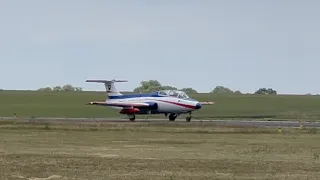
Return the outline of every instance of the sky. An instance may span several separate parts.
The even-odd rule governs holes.
[[[129,82],[116,84],[117,88],[122,91],[129,91],[140,85],[141,81],[154,79],[165,85],[170,85],[178,88],[191,87],[200,92],[210,92],[215,86],[223,86],[246,93],[251,93],[262,87],[272,88],[283,94],[293,94],[320,93],[320,85],[318,81],[320,75],[320,1],[316,0],[215,0],[134,0],[57,0],[53,1],[33,0],[26,1],[10,0],[0,0],[0,89],[37,89],[43,87],[70,84],[88,90],[104,90],[103,84],[86,83],[85,79],[125,79]]]

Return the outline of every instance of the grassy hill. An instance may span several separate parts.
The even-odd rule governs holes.
[[[294,95],[279,95],[275,96],[261,95],[232,95],[194,94],[189,95],[200,101],[213,101],[217,104],[203,107],[200,111],[194,113],[194,117],[203,118],[253,118],[261,116],[289,119],[303,118],[304,119],[320,119],[320,96]],[[13,116],[15,112],[19,117],[29,117],[33,116],[40,117],[122,117],[117,110],[107,107],[89,106],[85,103],[95,100],[103,100],[107,97],[105,92],[49,92],[27,91],[0,91],[0,116]]]

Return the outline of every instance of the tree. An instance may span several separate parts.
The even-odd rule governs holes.
[[[155,80],[149,80],[147,81],[141,81],[140,86],[134,89],[134,92],[152,92],[162,90],[178,90],[178,88],[168,85],[162,85],[159,81]],[[183,91],[187,93],[197,93],[197,91],[190,87],[186,88],[182,88],[181,91]]]
[[[75,87],[75,91],[79,92],[83,90],[82,89],[81,87]]]
[[[65,85],[62,87],[63,91],[74,91],[75,89],[72,85],[68,84],[66,85]]]
[[[238,94],[241,95],[242,93],[238,90],[234,92],[234,94]]]
[[[230,89],[223,86],[216,86],[211,92],[211,93],[216,94],[233,94],[234,92]]]
[[[176,87],[165,85],[167,86],[163,86],[159,89],[164,90],[177,90],[177,88],[174,88]]]
[[[47,87],[43,88],[39,88],[38,91],[52,91],[52,88],[50,87]]]
[[[190,87],[186,88],[182,88],[181,91],[185,91],[183,92],[193,94],[198,93],[196,90]]]
[[[53,86],[53,91],[62,91],[62,87],[60,86],[55,86],[54,88]]]
[[[77,91],[82,91],[82,88],[80,87],[73,87],[72,85],[68,84],[63,86],[61,87],[62,86],[57,86],[50,88],[52,87],[40,88],[39,87],[38,91],[66,91],[70,92]]]
[[[276,91],[271,88],[266,89],[268,88],[261,88],[257,90],[254,94],[269,94],[269,95],[273,94],[277,94],[277,91]]]
[[[162,90],[169,89],[176,89],[175,87],[167,86],[162,86],[160,82],[156,80],[150,80],[146,81],[141,81],[140,86],[134,89],[134,92],[150,92]]]

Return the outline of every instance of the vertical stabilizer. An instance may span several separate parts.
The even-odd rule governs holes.
[[[116,82],[127,82],[127,80],[86,80],[86,82],[104,83],[105,87],[107,93],[109,98],[111,97],[109,96],[122,96],[122,95],[116,88],[114,84]]]

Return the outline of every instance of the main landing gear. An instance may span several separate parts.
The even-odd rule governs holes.
[[[173,113],[172,112],[169,116],[169,121],[175,121],[175,119],[176,119],[178,115]]]
[[[129,120],[131,121],[135,121],[135,115],[134,114],[130,114],[130,116],[128,113]]]

